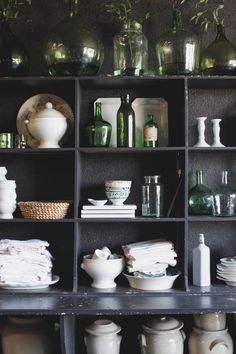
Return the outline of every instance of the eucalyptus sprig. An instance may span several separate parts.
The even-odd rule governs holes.
[[[178,9],[183,5],[188,2],[192,0],[171,0],[173,9]]]
[[[209,0],[193,0],[195,3],[195,7],[197,11],[196,15],[195,15],[190,19],[196,24],[200,24],[207,32],[209,25],[213,24],[216,25],[223,25],[224,23],[224,0],[220,0],[211,4]]]
[[[0,0],[0,18],[17,18],[19,14],[21,7],[27,4],[31,4],[31,0]]]
[[[139,2],[140,4],[141,0],[113,0],[110,4],[106,4],[105,7],[106,7],[106,11],[116,17],[119,23],[126,24],[131,22],[135,20],[140,23],[141,23],[146,20],[150,17],[150,13],[146,12],[142,18],[137,18],[135,15],[135,7]]]

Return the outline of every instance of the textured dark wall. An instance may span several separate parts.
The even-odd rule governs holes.
[[[31,60],[31,74],[40,75],[45,73],[42,54],[43,50],[43,42],[48,32],[68,14],[68,4],[61,0],[32,0],[32,6],[24,8],[20,18],[12,23],[12,29],[22,40],[25,44],[30,54]],[[155,51],[154,51],[156,39],[170,28],[171,22],[171,0],[143,0],[138,16],[145,11],[150,11],[152,16],[144,26],[144,31],[149,40],[150,62],[150,69],[155,69]],[[107,73],[112,71],[112,38],[118,29],[110,15],[105,12],[105,5],[110,0],[80,0],[80,13],[93,23],[97,23],[100,27],[103,34],[104,43],[106,48],[105,59],[101,73]],[[226,0],[225,9],[225,25],[228,37],[236,46],[236,4],[235,0]],[[195,12],[191,5],[187,5],[184,10],[184,15],[183,22],[186,28],[193,30],[201,35],[204,47],[214,38],[214,33],[211,28],[207,34],[188,21]]]

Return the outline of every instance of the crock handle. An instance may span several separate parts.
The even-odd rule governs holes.
[[[219,339],[218,339],[214,341],[210,344],[209,350],[210,348],[210,351],[213,351],[215,347],[216,349],[217,345],[219,348],[219,346],[223,346],[227,349],[228,349],[228,345],[223,341],[225,340]]]
[[[182,336],[183,341],[185,341],[186,337],[186,335],[184,331],[182,330],[180,330],[180,332]]]
[[[140,341],[141,346],[145,346],[146,347],[147,346],[146,339],[145,335],[143,334],[139,334],[138,337],[139,343]]]

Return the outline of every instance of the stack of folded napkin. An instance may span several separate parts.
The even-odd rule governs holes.
[[[174,250],[174,246],[172,242],[161,239],[156,239],[147,241],[134,243],[122,246],[123,251],[126,258],[127,271],[130,273],[134,273],[135,276],[146,277],[152,277],[165,276],[168,266],[174,267],[177,263],[176,259],[177,255]]]
[[[2,239],[0,242],[0,283],[7,284],[15,284],[13,283],[36,285],[40,283],[49,283],[52,279],[52,257],[47,248],[50,244],[46,241],[34,239],[23,241],[18,240]]]

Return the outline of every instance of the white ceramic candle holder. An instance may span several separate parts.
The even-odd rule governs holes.
[[[207,117],[197,117],[196,120],[197,120],[198,138],[197,143],[193,146],[196,147],[210,147],[210,145],[206,143],[205,138],[205,119],[206,121]]]
[[[210,146],[215,147],[226,147],[221,143],[220,138],[220,125],[221,119],[212,119],[211,121],[213,125],[212,130],[213,128],[213,144]]]

